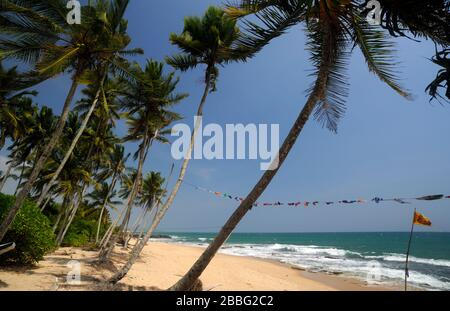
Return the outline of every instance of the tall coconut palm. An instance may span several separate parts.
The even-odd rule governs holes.
[[[126,200],[130,196],[133,185],[137,175],[137,170],[133,168],[125,168],[121,175],[120,184],[121,184],[120,189],[118,193],[119,198]],[[122,220],[127,208],[128,207],[124,206],[119,214],[104,235],[101,240],[99,244],[100,251],[99,254],[105,254],[107,248],[110,244],[110,240],[113,233],[119,224],[120,220]],[[135,199],[135,203],[137,203]]]
[[[31,91],[23,90],[39,82],[39,79],[33,79],[17,72],[17,67],[13,67],[9,69],[5,69],[1,61],[0,64],[0,149],[4,147],[7,137],[15,141],[19,136],[23,137],[27,129],[22,119],[33,113],[31,97],[37,95],[37,91]]]
[[[124,266],[114,275],[106,282],[115,284],[116,283],[125,276],[137,260],[140,254],[144,247],[148,242],[152,235],[151,232],[151,227],[146,231],[145,236],[141,233],[139,237],[138,241],[133,248],[131,252],[128,260]],[[162,200],[162,197],[166,194],[168,185],[173,174],[174,164],[172,164],[164,189],[158,190],[159,196],[155,200],[154,196],[150,196],[151,201],[153,202],[153,206],[149,208],[152,210],[156,208],[156,213]]]
[[[83,23],[71,25],[67,24],[65,15],[67,2],[63,0],[37,0],[33,1],[5,0],[0,3],[1,24],[0,31],[0,58],[14,58],[29,63],[34,64],[39,75],[47,77],[70,71],[72,78],[72,82],[63,107],[56,129],[35,166],[27,182],[18,194],[14,203],[0,226],[0,241],[1,241],[34,184],[45,163],[61,137],[70,109],[71,104],[79,84],[88,70],[101,68],[101,64],[107,64],[114,67],[118,71],[123,72],[125,60],[117,55],[127,55],[130,51],[124,50],[131,40],[121,33],[126,27],[126,22],[120,18],[108,19],[108,12],[122,16],[128,4],[129,0],[114,0],[110,3],[100,0],[95,2],[94,6],[82,6]],[[121,30],[114,33],[114,29]],[[131,51],[133,53],[142,51]]]
[[[111,181],[106,192],[103,186],[100,192],[101,196],[98,197],[103,199],[103,201],[100,205],[102,206],[99,217],[96,235],[96,245],[99,241],[100,228],[102,221],[104,212],[107,206],[111,204],[111,198],[116,195],[115,187],[117,182],[123,180],[126,167],[126,163],[130,155],[125,156],[124,151],[124,147],[121,145],[116,145],[113,152],[109,156],[108,167],[104,169],[100,174],[99,172],[99,177],[101,180],[105,180],[111,177]]]
[[[284,162],[311,115],[332,131],[336,131],[338,122],[345,110],[345,100],[347,93],[346,77],[344,72],[350,53],[350,48],[355,45],[359,46],[365,58],[370,71],[374,73],[384,82],[402,96],[408,97],[408,93],[403,90],[396,80],[396,76],[393,72],[392,45],[380,30],[368,25],[358,8],[350,0],[334,1],[328,0],[306,1],[243,1],[242,6],[228,9],[230,13],[239,16],[254,13],[261,22],[246,20],[245,23],[248,28],[248,33],[240,42],[241,52],[251,57],[274,38],[280,35],[290,27],[300,23],[306,24],[308,37],[307,46],[311,53],[311,59],[315,68],[315,82],[309,91],[309,95],[304,106],[278,152],[278,157],[271,166],[270,170],[266,171],[247,196],[223,226],[215,238],[186,274],[174,285],[169,289],[174,290],[190,290],[211,261],[217,252],[243,218],[252,208],[257,200],[268,186]]]
[[[216,84],[219,74],[218,66],[238,61],[242,61],[246,59],[231,49],[236,43],[239,38],[240,30],[236,25],[236,21],[228,17],[222,9],[217,7],[210,6],[202,18],[196,17],[187,17],[184,22],[184,27],[183,32],[179,35],[172,33],[170,36],[170,40],[174,45],[178,46],[182,53],[171,57],[166,58],[166,62],[175,68],[184,71],[190,70],[202,65],[205,67],[204,80],[205,85],[202,97],[196,113],[197,118],[191,138],[190,144],[182,164],[178,178],[166,201],[158,211],[152,224],[144,237],[134,248],[132,254],[124,267],[109,280],[112,284],[121,280],[127,273],[136,260],[148,240],[151,236],[170,207],[178,192],[183,180],[191,157],[190,157],[195,141],[195,137],[199,129],[205,103],[209,93],[216,91]]]
[[[26,128],[26,135],[24,135],[15,141],[9,148],[11,151],[11,157],[17,159],[24,164],[23,165],[16,191],[22,186],[22,179],[23,179],[26,166],[25,164],[28,163],[32,166],[34,165],[42,152],[43,148],[53,132],[58,119],[53,113],[52,109],[44,105],[38,112],[37,107],[30,116],[23,115]]]
[[[9,98],[3,97],[3,104],[0,104],[0,144],[3,146],[7,137],[13,142],[8,148],[10,151],[8,165],[4,177],[0,183],[0,192],[9,178],[13,178],[17,177],[13,173],[18,166],[23,166],[24,163],[29,154],[20,149],[17,148],[17,143],[29,135],[31,131],[30,125],[36,113],[37,107],[33,103],[32,98],[17,94]],[[23,94],[27,94],[29,92],[20,92]]]
[[[157,205],[155,201],[164,196],[165,192],[163,187],[165,180],[159,172],[150,172],[143,178],[141,190],[138,194],[137,201],[139,205],[143,208],[142,214],[138,218],[135,224],[132,228],[132,233],[136,232],[139,227],[145,228],[146,219],[148,214],[153,212],[153,208]],[[142,235],[143,230],[141,230]]]
[[[105,182],[102,183],[87,196],[91,201],[91,205],[95,207],[100,209],[100,213],[98,221],[96,236],[96,243],[98,242],[101,226],[104,221],[103,216],[105,211],[108,207],[113,209],[115,205],[120,204],[120,201],[115,201],[114,198],[117,193],[111,186],[115,184],[115,180],[111,185]]]
[[[174,92],[180,79],[175,78],[174,73],[165,74],[163,64],[153,60],[148,60],[144,69],[140,68],[136,63],[134,70],[135,74],[140,79],[128,82],[123,93],[123,108],[128,118],[129,129],[128,134],[124,139],[126,141],[136,141],[140,142],[138,149],[134,158],[138,160],[137,172],[126,206],[126,212],[116,237],[110,240],[108,247],[100,255],[100,260],[105,262],[111,253],[119,237],[119,234],[124,234],[124,241],[127,240],[125,236],[131,214],[134,201],[141,186],[141,181],[143,165],[147,157],[148,151],[153,141],[162,139],[160,132],[172,122],[180,119],[179,115],[169,110],[174,105],[186,98],[187,94],[178,93]]]
[[[85,112],[83,121],[78,133],[72,142],[64,158],[50,182],[44,189],[42,194],[37,203],[39,205],[42,203],[48,191],[52,186],[63,167],[69,158],[85,129],[100,100],[102,103],[103,110],[107,113],[109,112],[107,97],[104,85],[107,79],[108,71],[116,68],[116,63],[123,60],[123,55],[143,54],[141,49],[125,50],[131,40],[126,33],[127,29],[127,23],[123,18],[129,1],[121,1],[112,2],[99,2],[96,8],[101,16],[103,32],[108,34],[109,46],[103,49],[109,53],[107,61],[101,61],[94,70],[83,74],[84,83],[95,86],[95,94],[89,107]]]

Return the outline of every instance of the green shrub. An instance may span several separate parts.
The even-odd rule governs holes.
[[[35,263],[42,259],[45,254],[54,249],[55,243],[55,237],[52,231],[48,218],[43,215],[35,204],[30,202],[25,202],[15,218],[3,241],[16,243],[16,249],[0,256],[0,265],[13,264],[27,265]],[[5,217],[7,212],[14,202],[16,198],[6,195],[0,193],[0,221]]]
[[[95,240],[96,229],[97,225],[95,220],[87,220],[79,218],[75,218],[68,230],[63,242],[63,246],[67,246],[80,247],[89,245],[90,241]]]
[[[96,208],[84,202],[79,208],[75,217],[67,232],[63,241],[62,246],[82,247],[89,246],[94,246],[98,223],[98,219],[100,215],[100,208]],[[105,209],[103,216],[103,220],[100,227],[100,238],[105,233],[110,224],[110,220],[109,212]]]

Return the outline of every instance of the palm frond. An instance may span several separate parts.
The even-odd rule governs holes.
[[[393,54],[394,48],[394,44],[388,40],[385,34],[374,26],[368,24],[365,20],[358,16],[354,16],[352,23],[354,31],[354,38],[355,42],[359,47],[367,63],[369,70],[379,77],[379,79],[385,83],[400,95],[408,99],[412,98],[408,91],[404,90],[399,83],[397,73],[394,68],[398,65]]]

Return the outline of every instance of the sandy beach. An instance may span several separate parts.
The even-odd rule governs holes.
[[[334,291],[347,290],[356,291],[379,290],[395,290],[400,288],[395,288],[376,286],[368,286],[363,282],[356,279],[319,273],[309,273],[284,264],[256,258],[235,256],[219,254],[207,269],[201,278],[205,290],[218,290],[227,291],[231,290],[254,291],[258,290],[265,291]],[[95,284],[111,275],[126,260],[126,254],[124,250],[117,248],[113,258],[113,264],[105,266],[98,266],[95,262],[97,252],[72,248],[62,248],[54,253],[49,255],[35,267],[27,268],[1,268],[0,273],[0,290],[88,290],[97,289]],[[152,290],[165,289],[175,283],[179,277],[183,275],[200,254],[202,249],[198,247],[156,242],[152,242],[147,245],[138,261],[127,276],[120,283],[116,289],[123,290]],[[66,265],[72,260],[78,260],[81,265],[81,285],[67,285],[66,277],[71,268]]]

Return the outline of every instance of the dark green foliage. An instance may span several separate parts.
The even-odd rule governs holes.
[[[62,246],[83,247],[92,246],[95,242],[96,232],[97,228],[98,220],[100,212],[100,208],[89,204],[85,201],[80,207],[72,223],[69,228],[67,233],[62,243]],[[101,224],[100,231],[100,235],[103,235],[106,231],[110,224],[110,218],[109,213],[106,209],[103,219],[105,220]]]
[[[33,203],[26,201],[15,218],[10,229],[2,242],[15,242],[17,246],[15,250],[0,256],[0,265],[18,264],[23,265],[33,264],[43,259],[43,256],[53,249],[55,244],[55,237],[50,226],[50,222]],[[0,220],[3,218],[9,208],[14,202],[15,198],[12,196],[8,196],[0,193]]]
[[[72,223],[66,235],[62,244],[64,246],[70,246],[77,247],[88,246],[93,239],[95,239],[96,225],[96,220],[87,220],[79,218],[76,218]]]

